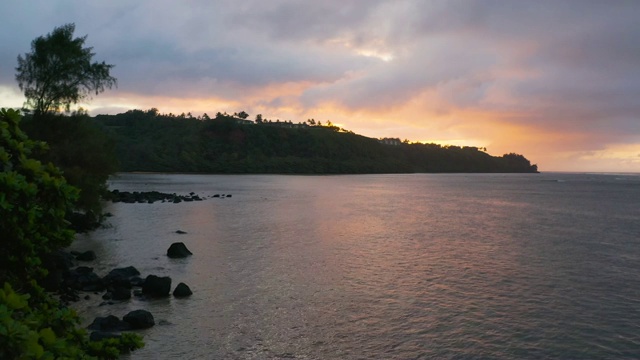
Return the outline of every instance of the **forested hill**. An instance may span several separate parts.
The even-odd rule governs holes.
[[[337,127],[264,121],[257,123],[220,113],[214,118],[193,118],[189,116],[160,115],[153,109],[147,111],[133,110],[117,115],[101,115],[94,117],[116,141],[116,149],[121,171],[224,173],[287,173],[310,174],[385,173],[454,172],[537,172],[537,165],[532,165],[523,155],[511,154],[494,157],[474,147],[442,146],[435,144],[410,144],[391,139],[384,143],[378,140],[355,134]]]

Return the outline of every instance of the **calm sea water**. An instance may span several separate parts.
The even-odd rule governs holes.
[[[185,281],[195,293],[188,299],[135,300],[99,308],[99,295],[76,305],[88,323],[96,316],[110,314],[121,316],[134,309],[147,309],[155,315],[157,326],[142,332],[147,346],[129,356],[133,359],[432,359],[640,358],[640,176],[626,174],[454,174],[327,176],[235,176],[122,174],[109,182],[112,189],[188,193],[192,191],[200,195],[233,194],[232,198],[213,198],[191,203],[111,204],[107,210],[114,214],[103,229],[78,238],[73,249],[94,249],[100,258],[92,265],[102,276],[112,268],[133,265],[144,274],[171,275],[174,285]],[[175,241],[183,241],[194,255],[186,259],[168,259],[165,250]]]

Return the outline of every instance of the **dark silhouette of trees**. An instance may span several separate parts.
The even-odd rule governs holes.
[[[102,211],[101,196],[106,189],[106,182],[110,174],[114,173],[118,167],[114,148],[115,144],[113,140],[99,123],[85,114],[80,113],[67,116],[57,114],[43,114],[39,118],[27,117],[22,121],[21,126],[30,137],[48,143],[49,151],[37,155],[38,159],[46,164],[50,162],[63,170],[66,181],[82,190],[73,208],[79,212],[71,219],[76,230],[87,230],[97,225]]]
[[[295,173],[306,174],[329,173],[397,173],[434,172],[535,172],[537,168],[521,155],[496,157],[483,152],[477,147],[441,146],[436,144],[402,143],[399,139],[392,145],[382,144],[376,139],[366,137],[342,130],[328,121],[326,126],[321,126],[313,119],[308,120],[306,125],[295,126],[291,121],[265,120],[251,124],[240,124],[235,116],[220,113],[213,119],[202,121],[186,119],[168,115],[144,116],[142,111],[137,110],[117,115],[102,115],[95,117],[114,137],[121,171],[197,172],[208,173]]]
[[[89,96],[93,93],[97,94],[116,84],[116,79],[109,74],[114,65],[92,62],[93,55],[92,48],[83,46],[87,37],[73,38],[75,24],[67,24],[55,29],[45,36],[41,36],[32,41],[30,53],[18,57],[18,64],[16,78],[27,99],[27,105],[34,109],[33,115],[25,118],[21,125],[26,133],[35,140],[46,141],[51,151],[37,155],[38,161],[51,162],[63,170],[67,181],[74,186],[80,188],[80,197],[74,208],[82,218],[75,216],[71,219],[80,231],[95,226],[101,212],[100,196],[106,187],[105,183],[109,175],[117,169],[113,149],[113,143],[95,121],[91,120],[84,110],[80,110],[69,116],[63,116],[55,113],[64,108],[69,111],[71,105]],[[157,109],[151,109],[153,115],[157,115]]]
[[[59,111],[62,107],[68,112],[71,105],[86,98],[93,93],[97,94],[116,85],[116,79],[110,75],[110,71],[113,66],[105,63],[91,62],[94,55],[91,47],[83,47],[87,36],[72,38],[76,26],[72,23],[56,28],[50,33],[45,36],[40,36],[31,42],[31,51],[23,56],[19,55],[16,79],[27,100],[27,105],[33,109],[36,115]]]

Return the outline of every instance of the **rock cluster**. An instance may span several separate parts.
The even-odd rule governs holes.
[[[204,199],[192,192],[188,195],[178,195],[175,193],[169,194],[156,191],[144,192],[130,192],[126,191],[112,190],[104,198],[113,202],[136,203],[152,203],[160,201],[161,202],[169,202],[178,203],[183,201],[187,202],[192,201],[201,201]]]
[[[100,305],[109,305],[116,301],[126,301],[134,295],[144,298],[165,297],[172,295],[177,298],[183,298],[192,295],[191,289],[184,283],[179,283],[171,294],[171,287],[172,279],[168,276],[159,276],[151,274],[142,279],[140,272],[133,266],[112,269],[108,274],[102,277],[95,273],[93,267],[83,266],[74,267],[74,261],[91,261],[96,259],[96,253],[90,250],[83,252],[74,252],[68,253],[61,251],[49,255],[43,262],[49,272],[49,277],[45,283],[47,290],[59,292],[62,301],[80,301],[79,291],[98,293],[104,291],[102,297],[105,301]],[[153,316],[148,310],[135,310],[124,316],[122,320],[115,316],[97,317],[88,328],[93,331],[90,336],[91,341],[118,337],[121,331],[151,328],[155,323]],[[183,242],[172,243],[167,252],[167,256],[171,258],[182,258],[193,255]],[[183,231],[177,231],[178,234],[187,234]],[[84,299],[89,299],[90,295],[86,295]]]
[[[146,329],[155,325],[155,321],[153,316],[149,311],[140,309],[129,312],[129,313],[124,316],[122,320],[112,314],[105,317],[96,317],[92,323],[88,327],[89,330],[94,330],[90,336],[90,340],[95,341],[107,338],[114,338],[120,336],[115,332],[119,332],[131,330]]]

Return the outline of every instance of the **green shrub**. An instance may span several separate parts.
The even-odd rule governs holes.
[[[77,196],[77,190],[66,182],[59,169],[50,164],[44,165],[31,157],[35,152],[46,150],[46,144],[29,139],[19,128],[20,116],[17,111],[0,109],[0,283],[5,284],[0,291],[0,359],[88,359],[92,358],[109,359],[117,358],[120,353],[142,347],[141,338],[135,334],[124,334],[119,338],[90,342],[84,329],[78,327],[79,319],[73,310],[61,306],[59,302],[38,285],[37,280],[47,273],[41,266],[41,256],[69,245],[73,239],[74,233],[68,227],[65,217]]]
[[[121,354],[144,346],[138,334],[124,333],[118,338],[106,339],[94,342],[88,340],[86,331],[78,327],[79,319],[72,309],[60,307],[59,303],[49,295],[39,290],[34,296],[15,292],[9,283],[5,283],[4,288],[0,290],[0,359],[115,359]]]
[[[41,256],[59,248],[67,246],[72,242],[74,234],[68,227],[65,216],[77,197],[77,190],[66,183],[59,169],[50,164],[45,165],[32,158],[34,152],[43,151],[47,148],[45,143],[30,140],[19,128],[20,116],[17,111],[0,109],[0,188],[0,253],[0,275],[5,277],[10,273],[22,280],[38,278],[44,274],[39,265]]]

